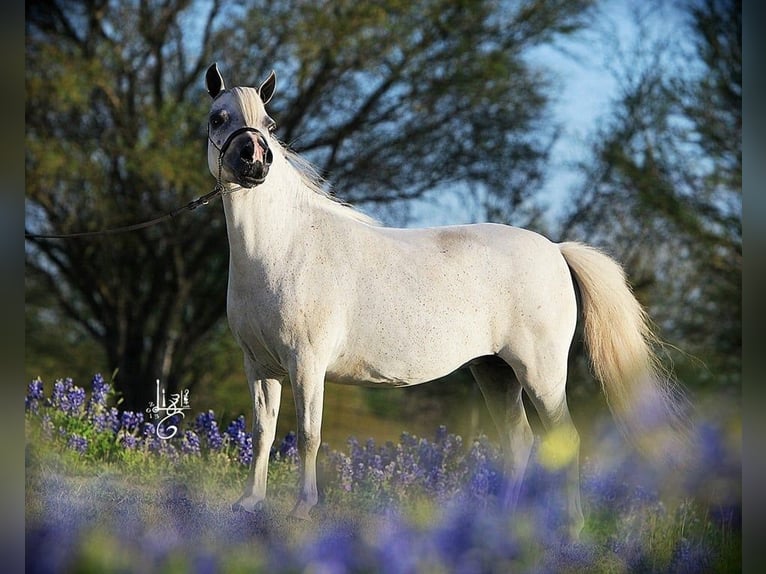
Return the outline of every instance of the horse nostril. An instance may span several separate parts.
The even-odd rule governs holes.
[[[245,142],[240,151],[240,158],[245,161],[252,162],[254,157],[255,150],[254,148],[254,144],[252,140]]]

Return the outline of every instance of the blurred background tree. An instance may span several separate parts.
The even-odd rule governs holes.
[[[632,44],[612,35],[609,65],[618,87],[618,98],[594,136],[591,155],[582,172],[587,174],[562,225],[562,237],[576,237],[601,245],[624,263],[640,299],[650,310],[664,337],[679,348],[669,350],[679,376],[692,388],[739,389],[741,357],[742,186],[741,182],[742,150],[741,2],[734,0],[708,0],[686,4],[687,34],[665,34],[650,17],[657,4],[636,4],[634,14],[637,32]]]
[[[557,46],[562,38],[575,38],[594,21],[594,1],[537,0],[455,2],[446,0],[355,2],[342,0],[263,2],[169,0],[131,2],[44,0],[27,4],[27,181],[26,230],[63,233],[119,226],[156,217],[210,190],[213,182],[207,171],[205,129],[209,100],[201,82],[206,65],[217,60],[229,84],[255,85],[275,68],[279,85],[270,110],[278,123],[277,136],[318,165],[338,196],[393,224],[410,223],[413,200],[435,201],[451,195],[476,219],[500,221],[597,243],[625,262],[642,301],[648,305],[671,342],[706,361],[708,384],[738,384],[741,245],[740,5],[735,2],[695,2],[683,6],[690,26],[681,37],[695,39],[682,59],[671,42],[605,47],[621,91],[594,137],[592,155],[580,170],[587,177],[568,196],[569,207],[557,221],[545,221],[541,199],[559,128],[551,112],[555,77],[530,54],[542,46]],[[194,388],[194,408],[250,414],[240,355],[224,322],[228,254],[222,209],[214,204],[144,231],[99,239],[27,242],[27,375],[90,377],[94,370],[118,370],[116,384],[128,409],[143,410],[152,396],[156,377],[173,387]],[[369,414],[397,416],[418,431],[450,418],[451,404],[466,412],[474,431],[480,397],[460,373],[448,383],[388,393],[328,387],[327,423],[340,436],[379,431]],[[576,346],[573,365],[587,397],[595,393]],[[663,8],[663,3],[636,3],[640,25],[644,14]],[[697,385],[704,377],[693,363],[688,375]],[[279,423],[289,430],[290,416]]]

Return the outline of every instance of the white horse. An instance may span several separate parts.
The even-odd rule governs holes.
[[[573,242],[557,244],[532,231],[495,224],[483,224],[415,229],[388,228],[331,198],[306,162],[280,144],[272,134],[275,124],[264,109],[275,91],[274,72],[259,88],[237,87],[228,90],[215,63],[206,73],[206,87],[213,100],[209,117],[207,162],[222,189],[230,251],[227,313],[230,327],[244,353],[245,369],[253,401],[253,460],[245,492],[233,507],[253,512],[266,495],[267,467],[279,409],[282,382],[289,378],[295,398],[301,466],[300,493],[292,514],[305,519],[317,501],[316,458],[319,447],[325,381],[381,387],[400,387],[435,380],[467,364],[479,385],[501,437],[508,483],[505,501],[510,509],[515,505],[534,439],[522,402],[522,389],[529,395],[547,431],[543,445],[568,471],[568,534],[577,537],[584,523],[579,494],[579,439],[566,403],[567,357],[577,321],[579,291],[585,337],[594,368],[616,418],[633,438],[648,437],[643,446],[653,449],[662,430],[665,438],[675,438],[675,398],[659,373],[650,347],[653,340],[643,309],[635,299],[618,264],[595,249]]]

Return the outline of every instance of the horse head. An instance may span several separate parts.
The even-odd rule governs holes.
[[[208,161],[210,170],[220,184],[233,184],[248,188],[256,186],[264,182],[274,157],[269,145],[270,135],[276,124],[266,111],[265,106],[270,100],[274,92],[276,79],[273,71],[259,88],[241,87],[226,89],[222,75],[214,62],[208,69],[206,75],[206,88],[213,100],[209,116],[208,131]]]

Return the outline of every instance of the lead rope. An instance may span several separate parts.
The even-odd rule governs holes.
[[[194,200],[179,208],[173,210],[163,215],[150,220],[130,225],[98,231],[81,232],[65,234],[43,234],[25,233],[25,239],[59,239],[84,238],[118,234],[139,230],[155,225],[169,219],[173,219],[177,215],[186,211],[191,211],[203,205],[207,205],[211,200],[224,193],[226,189],[222,182],[222,177],[223,149],[219,148],[213,141],[213,145],[219,150],[217,182],[212,191]],[[225,144],[224,149],[226,148],[229,142],[230,137]]]
[[[212,191],[196,199],[191,201],[185,205],[153,219],[138,223],[120,227],[97,231],[81,232],[65,234],[43,234],[25,233],[25,239],[59,239],[84,238],[111,235],[135,231],[155,225],[172,218],[185,211],[192,211],[201,206],[206,205],[213,199],[224,192],[225,189],[221,181],[222,159],[219,154],[219,165],[217,182]]]

